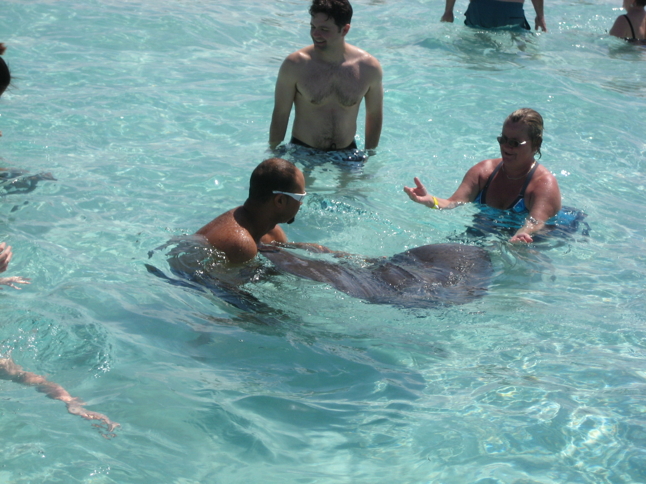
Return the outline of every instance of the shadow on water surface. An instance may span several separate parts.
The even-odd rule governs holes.
[[[537,43],[537,36],[531,32],[511,30],[474,30],[466,27],[448,38],[437,38],[429,37],[416,44],[421,47],[432,50],[444,50],[455,56],[463,66],[473,69],[491,71],[503,71],[523,67],[518,61],[522,58],[526,58],[540,55]]]

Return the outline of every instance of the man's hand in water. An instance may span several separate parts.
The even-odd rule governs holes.
[[[336,252],[324,246],[318,244],[308,243],[280,243],[276,242],[271,244],[262,244],[258,245],[258,252],[279,252],[282,248],[291,249],[301,249],[306,250],[313,253],[334,253]]]

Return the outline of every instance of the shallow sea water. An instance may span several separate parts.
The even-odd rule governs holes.
[[[634,483],[646,482],[646,336],[644,207],[646,203],[646,51],[607,37],[621,2],[556,0],[546,6],[548,34],[527,35],[469,30],[460,23],[440,24],[442,5],[412,0],[354,1],[355,17],[347,40],[374,54],[384,67],[385,123],[379,149],[362,168],[318,162],[306,167],[308,199],[287,234],[293,241],[321,243],[334,249],[375,257],[460,237],[476,212],[473,206],[439,213],[411,203],[401,189],[417,175],[439,196],[450,196],[470,165],[497,154],[496,138],[506,115],[520,106],[534,107],[544,116],[546,127],[542,161],[557,176],[565,204],[586,211],[590,234],[514,248],[495,235],[483,240],[496,270],[488,295],[466,305],[425,310],[368,304],[321,284],[282,274],[244,287],[270,309],[256,313],[239,310],[208,293],[171,285],[146,272],[145,262],[169,272],[163,252],[148,253],[174,236],[191,233],[220,213],[244,201],[250,172],[265,156],[276,73],[285,55],[309,43],[307,1],[219,1],[5,1],[2,37],[16,85],[0,99],[0,166],[53,175],[33,188],[1,185],[0,238],[15,247],[9,274],[31,277],[31,286],[1,291],[0,351],[30,371],[44,374],[122,425],[113,439],[105,439],[89,422],[68,414],[63,404],[15,383],[0,380],[0,483],[62,482],[105,483],[285,483]],[[456,18],[461,19],[467,4],[457,3]],[[357,144],[364,145],[362,112]]]

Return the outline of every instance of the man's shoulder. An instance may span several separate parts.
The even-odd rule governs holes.
[[[279,75],[284,78],[289,77],[295,79],[299,78],[308,68],[312,62],[312,58],[311,51],[306,47],[290,54],[285,58],[281,66]]]
[[[284,60],[284,64],[298,65],[310,62],[312,59],[313,46],[311,45],[290,53]]]
[[[223,247],[239,243],[245,243],[249,239],[253,240],[248,232],[236,219],[235,214],[239,207],[221,214],[196,232],[197,235],[202,235],[208,240],[210,244],[219,249],[223,250]]]
[[[350,44],[346,44],[346,51],[349,56],[357,62],[364,66],[381,70],[381,65],[377,59],[366,51],[360,48]]]
[[[253,258],[257,253],[257,249],[256,244],[248,230],[237,221],[235,214],[240,207],[221,214],[195,233],[204,237],[212,247],[223,252],[231,262],[237,263],[244,262]]]

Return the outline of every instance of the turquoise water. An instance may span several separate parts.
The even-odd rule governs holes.
[[[312,194],[287,232],[292,240],[325,244],[333,249],[371,256],[391,255],[411,247],[458,238],[476,212],[474,206],[439,213],[411,203],[401,189],[417,175],[439,196],[450,196],[471,164],[497,154],[496,138],[506,115],[520,106],[533,107],[544,115],[546,128],[542,162],[556,174],[565,203],[585,211],[592,231],[530,247],[511,247],[495,236],[485,240],[496,270],[488,295],[469,304],[430,310],[367,304],[321,284],[284,275],[244,287],[279,315],[279,324],[266,325],[266,315],[243,312],[206,293],[170,285],[146,272],[145,262],[169,272],[163,253],[147,254],[173,236],[190,233],[245,198],[250,170],[265,157],[276,72],[284,56],[309,42],[307,1],[260,2],[224,0],[217,2],[38,1],[4,3],[2,39],[10,47],[5,56],[17,80],[0,101],[0,166],[51,174],[57,181],[40,181],[34,191],[6,191],[0,205],[0,237],[15,248],[9,274],[32,278],[31,286],[1,291],[0,351],[28,370],[45,375],[122,425],[114,439],[104,439],[91,423],[67,413],[63,404],[15,383],[0,380],[0,482],[171,483],[359,483],[625,483],[646,481],[646,342],[645,319],[646,91],[646,52],[605,35],[620,10],[620,2],[556,0],[545,7],[549,34],[513,37],[508,33],[477,33],[459,24],[439,24],[443,2],[401,1],[354,1],[355,16],[348,40],[375,55],[384,66],[385,125],[378,153],[359,171],[328,163],[309,167],[306,190]],[[466,7],[461,0],[455,10],[458,19]],[[363,146],[362,115],[358,143]]]

